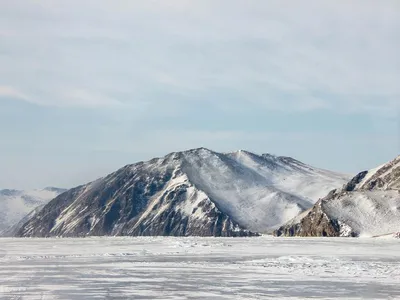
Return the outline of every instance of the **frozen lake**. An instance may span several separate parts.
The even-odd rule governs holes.
[[[102,238],[68,239],[0,239],[0,299],[224,299],[288,299],[303,298],[326,299],[400,299],[400,241],[393,239],[313,239],[261,237],[256,238]]]

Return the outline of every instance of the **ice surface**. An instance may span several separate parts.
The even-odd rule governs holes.
[[[400,241],[392,238],[379,239],[275,238],[270,237],[250,238],[158,238],[95,238],[73,239],[0,239],[0,299],[192,299],[339,299],[400,299]]]

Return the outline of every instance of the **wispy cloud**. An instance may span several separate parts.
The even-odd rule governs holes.
[[[2,146],[0,150],[0,164],[10,171],[0,176],[0,184],[11,186],[12,181],[23,184],[26,179],[34,186],[58,184],[47,181],[58,177],[59,185],[79,184],[103,174],[96,171],[105,168],[110,171],[123,164],[182,149],[204,146],[222,151],[244,149],[294,156],[316,165],[346,171],[355,171],[382,163],[398,153],[399,146],[397,121],[400,100],[400,54],[400,2],[396,0],[379,1],[369,0],[329,1],[311,0],[283,2],[279,0],[148,0],[90,0],[80,1],[26,0],[16,1],[0,0],[0,131]],[[80,175],[89,172],[91,177]]]
[[[17,89],[13,87],[9,86],[1,86],[0,84],[0,98],[3,97],[12,98],[29,101],[29,97]]]
[[[39,97],[33,93],[28,96],[28,94],[21,91],[10,86],[0,86],[0,99],[3,98],[21,100],[37,105],[65,107],[83,107],[87,108],[96,107],[110,107],[121,106],[123,103],[115,99],[107,97],[107,95],[99,94],[94,91],[89,91],[84,89],[74,88],[67,90],[54,93],[49,93],[48,97]],[[58,101],[53,101],[55,94]]]
[[[400,26],[400,4],[396,1],[353,1],[331,3],[315,1],[293,2],[288,6],[278,1],[251,1],[245,5],[240,1],[127,1],[121,0],[111,4],[107,1],[69,1],[65,3],[46,1],[27,1],[8,3],[0,14],[0,32],[9,32],[11,27],[13,35],[1,35],[0,60],[1,66],[0,79],[7,78],[7,85],[18,85],[29,94],[28,98],[42,99],[39,104],[65,106],[72,104],[92,107],[138,101],[150,98],[154,101],[166,101],[164,94],[189,95],[181,101],[191,100],[190,94],[199,93],[207,97],[224,98],[224,93],[234,93],[243,105],[255,105],[264,109],[292,109],[299,111],[334,109],[346,102],[349,109],[368,111],[373,107],[394,107],[393,97],[399,98],[400,59],[396,51],[400,46],[400,39],[397,33]],[[63,92],[72,86],[70,98]]]
[[[107,106],[117,106],[122,104],[121,102],[115,99],[111,98],[106,95],[98,93],[94,91],[90,91],[83,89],[73,89],[66,91],[63,95],[63,99],[65,99],[64,105],[69,106],[82,106],[86,107]]]

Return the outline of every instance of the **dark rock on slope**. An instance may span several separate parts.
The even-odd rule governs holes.
[[[350,237],[361,236],[375,236],[389,234],[400,230],[400,156],[394,160],[382,166],[370,171],[361,172],[340,190],[333,190],[324,198],[320,200],[310,209],[279,228],[273,233],[277,236],[327,236],[331,237],[346,236]]]

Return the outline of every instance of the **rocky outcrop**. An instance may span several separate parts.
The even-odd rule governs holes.
[[[396,159],[376,169],[369,171],[361,172],[342,188],[331,191],[327,196],[316,203],[311,209],[274,231],[275,236],[314,236],[341,237],[372,236],[383,235],[400,230],[400,156]]]
[[[359,190],[400,190],[400,155],[399,157],[379,168],[374,172],[367,177],[367,179],[361,182],[358,187]]]
[[[322,200],[320,200],[314,207],[307,212],[307,215],[298,222],[294,222],[293,224],[280,227],[280,228],[275,231],[275,236],[296,236],[305,237],[316,236],[320,237],[333,236],[339,236],[340,232],[340,227],[337,220],[332,220],[323,212],[322,207]]]
[[[354,232],[345,224],[339,220],[331,217],[326,214],[324,210],[324,205],[328,199],[324,199],[319,201],[313,208],[306,212],[305,216],[301,218],[297,221],[286,224],[274,231],[274,236],[288,236],[311,237],[356,237],[359,233]]]

